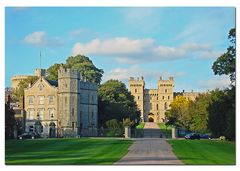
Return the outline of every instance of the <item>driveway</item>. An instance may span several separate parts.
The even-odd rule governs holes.
[[[161,138],[138,138],[140,139],[135,139],[135,142],[130,146],[128,154],[126,155],[121,159],[117,162],[114,164],[119,165],[181,165],[182,163],[174,154],[172,151],[171,146],[167,143],[165,139]]]
[[[121,165],[179,165],[183,163],[173,154],[171,146],[167,143],[167,142],[165,138],[159,138],[163,136],[157,124],[152,122],[146,122],[143,130],[144,134],[144,138],[136,138],[134,143],[130,146],[129,151],[124,157],[114,164]]]

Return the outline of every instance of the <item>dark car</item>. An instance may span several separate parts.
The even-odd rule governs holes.
[[[202,139],[212,139],[212,137],[210,135],[206,134],[201,134],[200,137]]]
[[[199,140],[200,139],[200,135],[196,133],[192,133],[185,135],[185,139],[198,139]]]
[[[37,133],[31,132],[26,132],[28,133],[23,133],[23,134],[18,136],[18,139],[34,139],[39,138],[39,135],[35,134]]]

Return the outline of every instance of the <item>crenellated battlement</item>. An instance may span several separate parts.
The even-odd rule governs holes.
[[[61,65],[58,71],[58,77],[59,79],[62,78],[67,77],[74,78],[78,78],[76,79],[80,78],[80,73],[76,70],[71,69],[69,68],[65,68],[62,66]]]

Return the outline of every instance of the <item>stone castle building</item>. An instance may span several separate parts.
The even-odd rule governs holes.
[[[13,76],[11,79],[11,86],[12,90],[16,90],[16,89],[18,86],[19,82],[26,79],[30,76],[36,76],[40,77],[41,75],[45,75],[45,70],[43,69],[38,69],[40,68],[36,69],[35,70],[35,75],[21,75]]]
[[[133,95],[136,102],[141,112],[141,116],[142,122],[153,122],[160,123],[165,121],[165,113],[168,108],[169,110],[169,106],[173,100],[174,86],[174,82],[173,77],[169,77],[168,80],[163,80],[161,76],[157,84],[157,89],[146,89],[145,86],[144,78],[143,77],[135,79],[132,77],[130,77],[129,82],[129,88],[132,95]]]
[[[41,124],[41,131],[42,136],[49,136],[53,137],[57,136],[64,136],[70,134],[88,136],[95,135],[97,130],[98,110],[98,98],[97,91],[98,87],[95,83],[89,82],[77,71],[70,69],[66,69],[61,66],[58,72],[58,81],[48,80],[45,76],[45,72],[41,70],[39,72],[40,76],[38,80],[33,84],[24,90],[24,94],[25,98],[24,100],[26,113],[26,121],[25,132],[35,132],[40,130],[35,130],[38,128],[37,125]]]

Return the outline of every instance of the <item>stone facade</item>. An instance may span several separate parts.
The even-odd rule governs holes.
[[[147,121],[153,122],[160,123],[165,121],[165,113],[168,108],[169,110],[169,106],[173,100],[174,84],[174,82],[173,77],[169,77],[168,80],[163,80],[161,76],[157,84],[157,89],[145,89],[145,84],[144,79],[143,77],[135,79],[132,77],[130,77],[129,82],[129,88],[132,95],[133,95],[136,102],[141,112],[141,116],[142,122],[149,122]]]
[[[98,100],[97,91],[98,87],[96,84],[86,81],[86,79],[81,76],[80,73],[75,70],[67,69],[60,67],[58,74],[58,81],[47,80],[45,77],[45,72],[37,71],[40,73],[40,77],[34,84],[29,86],[24,92],[25,98],[26,122],[26,132],[32,131],[36,131],[35,126],[36,121],[41,121],[42,127],[41,134],[44,136],[49,136],[54,125],[54,130],[58,136],[64,136],[67,134],[79,135],[83,135],[87,136],[96,134],[97,123],[98,107]]]

